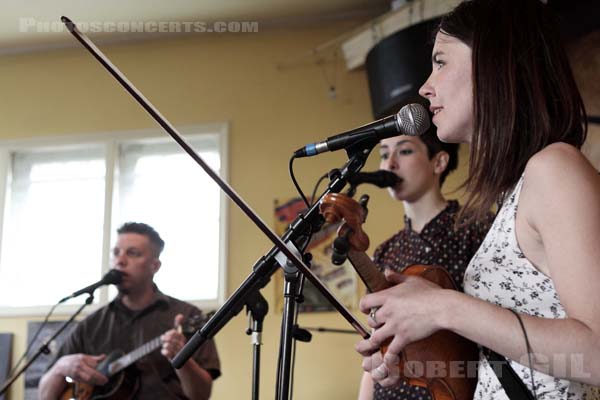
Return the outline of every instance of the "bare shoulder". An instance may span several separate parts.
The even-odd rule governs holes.
[[[530,187],[547,194],[557,188],[574,188],[583,184],[589,188],[600,185],[600,180],[598,173],[580,151],[573,146],[565,143],[555,143],[548,146],[533,156],[526,165],[525,172],[526,185]]]
[[[545,218],[557,212],[564,212],[568,209],[574,212],[589,212],[593,209],[597,209],[600,202],[600,177],[595,169],[578,149],[566,143],[556,143],[548,146],[533,156],[529,161],[525,169],[525,179],[523,190],[525,201],[531,205],[534,214],[541,218]],[[578,207],[573,207],[576,203]]]
[[[580,169],[582,173],[586,170],[593,171],[593,167],[581,152],[574,146],[564,143],[554,143],[541,150],[532,157],[527,164],[526,168],[526,172],[536,176],[560,173],[573,173]]]

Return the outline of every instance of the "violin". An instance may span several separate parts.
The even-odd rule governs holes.
[[[479,358],[477,345],[469,340],[453,332],[446,330],[439,330],[428,337],[414,342],[406,346],[399,355],[399,365],[400,377],[410,385],[424,387],[429,390],[434,400],[469,400],[473,398],[477,381],[476,377],[468,377],[474,373],[469,366],[475,366]],[[366,220],[366,207],[344,194],[330,193],[323,198],[319,209],[328,223],[344,222],[338,230],[338,247],[337,252],[346,250],[348,259],[370,292],[374,292],[386,289],[392,286],[365,252],[369,246],[369,239],[361,226]],[[445,289],[457,289],[447,270],[440,266],[412,265],[404,269],[401,274],[420,277],[435,283]],[[384,354],[387,349],[388,341],[381,350]],[[346,241],[348,248],[343,248]]]

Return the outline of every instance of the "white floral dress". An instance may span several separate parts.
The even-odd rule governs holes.
[[[538,317],[555,319],[566,318],[566,312],[560,301],[551,278],[536,269],[521,251],[516,238],[515,225],[519,197],[524,179],[523,175],[510,194],[505,200],[489,232],[471,261],[465,273],[464,284],[465,293],[508,309]],[[557,378],[534,370],[534,381],[537,398],[546,400],[585,399],[600,399],[600,390],[580,383]],[[487,359],[481,355],[478,370],[478,384],[474,398],[485,400],[507,400],[508,398]],[[530,369],[510,359],[511,366],[531,391],[531,380]],[[507,339],[524,341],[523,336]],[[570,359],[569,366],[577,363],[577,359]]]

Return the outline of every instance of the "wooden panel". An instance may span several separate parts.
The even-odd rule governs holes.
[[[577,83],[583,99],[588,115],[600,116],[600,79],[597,78],[600,71],[600,29],[575,40],[568,45],[568,49],[569,57]],[[600,171],[600,124],[589,124],[588,129],[588,136],[582,150],[595,167]]]
[[[400,30],[429,19],[445,14],[454,8],[462,0],[422,0],[411,2],[397,9],[387,13],[373,20],[365,29],[344,42],[341,46],[348,71],[364,65],[365,60],[370,49],[386,37]]]

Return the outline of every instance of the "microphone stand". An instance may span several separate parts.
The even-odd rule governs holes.
[[[210,339],[237,314],[241,311],[247,297],[250,293],[263,287],[270,281],[270,277],[279,269],[279,264],[283,265],[286,278],[284,293],[286,303],[282,324],[282,334],[279,358],[282,366],[278,375],[278,389],[277,400],[286,399],[289,395],[290,362],[292,333],[294,325],[294,318],[298,293],[298,276],[303,276],[310,280],[317,288],[365,339],[370,335],[361,325],[304,264],[300,264],[301,268],[292,260],[285,258],[276,245],[252,267],[252,272],[213,316],[186,344],[173,360],[172,365],[176,368],[181,367],[194,353],[200,346]],[[334,178],[320,198],[314,205],[295,219],[282,237],[281,240],[296,251],[305,247],[311,234],[319,230],[325,221],[319,211],[320,200],[328,193],[338,193],[345,186],[347,177],[359,171],[363,166],[366,158],[375,144],[366,142],[366,149],[356,146],[347,150],[351,158],[340,171],[340,175]]]
[[[261,295],[259,291],[255,291],[246,303],[246,307],[249,318],[249,327],[246,331],[246,335],[251,335],[253,348],[253,359],[252,382],[252,400],[259,400],[260,371],[260,350],[262,335],[262,328],[264,318],[268,312],[268,304],[265,298]]]
[[[368,338],[369,334],[366,330],[316,277],[302,262],[300,269],[292,259],[286,259],[277,245],[255,263],[250,274],[201,329],[196,332],[171,362],[174,367],[179,368],[191,357],[200,346],[213,337],[235,316],[240,312],[251,293],[262,288],[269,282],[272,275],[283,265],[285,273],[284,297],[286,301],[282,323],[282,334],[279,357],[281,361],[277,381],[277,400],[288,399],[290,394],[289,382],[291,373],[291,341],[293,337],[294,322],[299,276],[307,277],[315,286],[364,338]],[[281,239],[288,246],[296,251],[305,247],[312,233],[320,230],[324,220],[319,211],[320,200],[328,193],[338,193],[345,186],[347,177],[359,171],[363,166],[368,155],[375,144],[367,142],[366,149],[356,146],[347,150],[350,159],[341,170],[339,175],[334,178],[316,203],[309,209],[294,220]]]
[[[48,345],[57,338],[76,317],[80,314],[84,307],[92,303],[94,298],[93,293],[89,293],[88,297],[85,301],[71,317],[61,325],[59,329],[48,339],[43,342],[43,343],[36,352],[19,371],[6,382],[0,390],[0,395],[4,394],[8,389],[31,365],[41,354],[49,354],[50,352]]]
[[[323,295],[354,328],[364,338],[370,338],[369,332],[331,292],[305,264],[298,249],[303,249],[311,235],[322,227],[324,219],[319,212],[319,202],[316,203],[303,214],[299,215],[280,239],[235,191],[213,171],[210,167],[183,139],[172,124],[164,118],[161,114],[142,94],[85,35],[81,33],[72,21],[63,16],[61,19],[71,33],[121,85],[209,176],[255,224],[275,246],[255,263],[250,274],[206,324],[189,340],[172,361],[173,367],[179,369],[203,343],[210,339],[232,318],[240,312],[247,300],[249,294],[264,287],[270,280],[271,276],[279,269],[279,265],[285,266],[290,261]],[[339,193],[346,185],[348,177],[358,172],[363,167],[370,152],[377,143],[377,139],[367,139],[345,149],[349,156],[349,160],[342,169],[339,177],[332,180],[320,199],[330,192]],[[284,398],[287,394],[280,393],[278,398]],[[290,379],[288,374],[280,379]]]
[[[303,301],[302,293],[304,282],[304,277],[291,262],[287,262],[283,267],[284,277],[284,305],[282,318],[279,359],[277,375],[278,377],[276,387],[276,399],[281,399],[292,398],[292,384],[291,384],[293,372],[293,358],[292,353],[295,346],[297,322],[298,303]],[[311,256],[308,252],[304,257],[305,262],[310,262]]]

